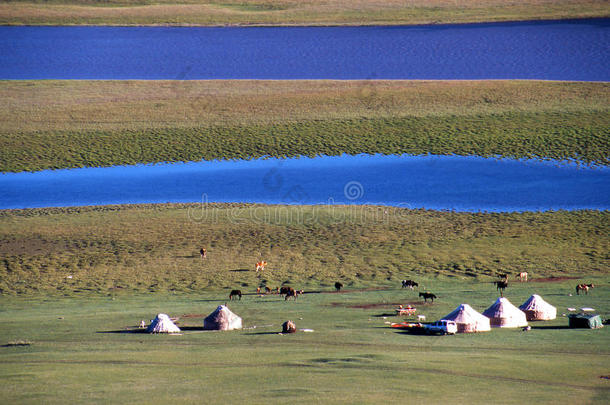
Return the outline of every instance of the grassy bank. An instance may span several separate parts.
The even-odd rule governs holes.
[[[2,328],[0,332],[0,394],[7,403],[33,404],[154,402],[230,404],[237,398],[247,398],[247,403],[285,403],[288,397],[310,402],[334,404],[356,403],[363,404],[394,403],[416,403],[523,404],[523,398],[542,404],[570,403],[607,404],[610,394],[607,382],[609,350],[607,345],[610,329],[592,330],[566,329],[567,319],[561,316],[566,307],[592,306],[607,317],[610,310],[607,286],[587,296],[569,296],[573,282],[523,283],[506,293],[517,306],[535,291],[558,308],[558,320],[532,323],[532,331],[498,330],[474,335],[439,336],[412,336],[391,330],[386,323],[400,320],[393,315],[396,303],[415,302],[419,312],[431,320],[444,316],[464,301],[481,311],[493,303],[497,294],[481,284],[455,280],[430,284],[441,298],[432,304],[418,303],[417,292],[395,288],[378,291],[350,291],[341,294],[307,293],[293,303],[276,296],[248,296],[228,306],[243,318],[245,330],[218,333],[201,331],[202,319],[228,298],[223,294],[122,296],[93,299],[26,299],[0,297]],[[147,321],[161,311],[177,318],[184,331],[181,336],[162,336],[128,332],[143,319]],[[281,323],[290,319],[314,332],[280,336]]]
[[[333,285],[337,279],[350,287],[398,285],[404,277],[447,278],[489,283],[498,273],[527,271],[534,278],[558,276],[583,277],[608,274],[610,239],[609,213],[592,211],[496,214],[477,214],[410,210],[387,207],[204,205],[186,205],[114,206],[104,207],[2,211],[0,217],[0,287],[3,294],[57,294],[69,296],[145,292],[197,292],[239,288],[251,293],[260,285],[275,287],[287,282],[308,288]],[[269,269],[260,275],[253,271],[254,264],[262,258],[269,262]],[[203,262],[197,253],[202,245],[208,249],[209,258]]]
[[[458,154],[465,155],[575,159],[590,163],[608,165],[610,114],[610,88],[607,83],[583,83],[516,81],[428,82],[398,81],[99,81],[9,81],[0,84],[0,171],[17,171],[169,161],[184,161],[206,159],[245,159],[266,156],[328,155],[366,153]]]
[[[321,25],[363,25],[453,23],[600,17],[609,15],[607,4],[604,0],[529,0],[517,2],[508,2],[501,0],[438,0],[434,1],[420,0],[370,0],[362,1],[334,0],[311,0],[306,2],[294,0],[225,0],[219,1],[197,0],[170,0],[140,1],[120,0],[98,1],[53,0],[49,1],[15,0],[0,4],[0,24],[57,25],[93,24],[98,25]]]

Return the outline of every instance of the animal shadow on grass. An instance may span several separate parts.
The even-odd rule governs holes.
[[[102,331],[98,331],[95,333],[110,334],[108,333],[115,334],[143,334],[148,333],[146,329],[144,328],[142,329],[126,329],[118,330]]]
[[[379,318],[390,317],[394,317],[398,315],[394,312],[392,313],[386,313],[371,315],[373,317]]]
[[[230,272],[246,272],[250,271],[249,269],[245,269],[241,268],[243,269],[238,269],[230,270]]]
[[[545,330],[555,330],[570,329],[569,325],[548,325],[542,326],[531,326],[532,330],[538,329]]]

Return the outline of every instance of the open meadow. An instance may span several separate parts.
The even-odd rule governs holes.
[[[245,329],[226,332],[202,331],[202,319],[227,300],[228,291],[202,291],[188,294],[148,294],[118,293],[112,296],[60,298],[41,295],[30,298],[1,296],[0,394],[6,403],[128,403],[132,402],[163,403],[284,403],[288,400],[322,403],[375,404],[379,403],[522,404],[524,400],[544,404],[570,403],[607,404],[609,399],[610,329],[567,329],[566,307],[592,307],[606,317],[610,314],[608,275],[585,278],[601,285],[586,296],[570,296],[578,279],[537,280],[511,285],[505,294],[516,306],[536,292],[559,309],[556,321],[530,322],[533,330],[495,329],[489,332],[448,336],[409,335],[388,326],[405,318],[395,316],[395,305],[411,303],[431,321],[443,316],[465,301],[481,312],[498,297],[492,284],[479,280],[415,274],[407,270],[403,274],[416,276],[422,287],[436,292],[439,298],[426,304],[417,298],[417,290],[401,289],[397,280],[375,282],[373,288],[357,289],[348,287],[336,294],[329,285],[308,290],[294,302],[275,295],[260,297],[250,292],[239,301],[228,302],[229,308],[243,318]],[[179,335],[151,335],[138,331],[139,320],[148,321],[161,311],[176,319],[183,332]],[[314,330],[281,336],[281,323],[292,319],[298,328]]]
[[[517,2],[501,0],[311,0],[306,1],[288,0],[115,0],[12,0],[0,3],[0,24],[25,25],[196,25],[204,26],[217,25],[368,25],[453,23],[601,17],[609,15],[607,2],[600,0],[527,0]]]
[[[448,154],[570,160],[591,164],[609,165],[610,87],[607,83],[528,81],[385,81],[381,80],[317,81],[212,80],[208,81],[0,81],[0,170],[12,172],[172,161],[192,161],[222,159],[250,159],[268,156],[283,157],[372,153],[397,154]]]
[[[441,212],[380,207],[334,206],[274,206],[235,204],[154,205],[58,208],[0,211],[0,325],[0,396],[9,403],[171,402],[184,403],[285,403],[287,399],[332,403],[523,403],[523,398],[540,403],[607,403],[610,396],[608,330],[567,329],[567,308],[593,307],[606,320],[610,314],[608,212],[589,211],[498,214]],[[449,336],[412,335],[389,328],[389,323],[405,319],[394,314],[398,305],[412,304],[429,321],[439,319],[464,302],[481,312],[499,297],[493,282],[501,272],[511,273],[505,296],[518,306],[535,292],[559,309],[557,320],[532,323],[532,330],[504,329],[484,333]],[[203,332],[202,319],[224,302],[245,321],[243,331]],[[159,312],[177,318],[183,333],[177,336],[148,335],[137,328],[141,320],[148,322]],[[287,285],[306,291],[295,300],[286,301],[277,294],[257,296],[256,287]],[[298,328],[312,331],[280,336],[282,322],[293,319]],[[575,295],[575,285],[583,282],[596,284],[588,295]],[[419,281],[419,290],[402,289],[400,281],[406,277]],[[439,296],[433,303],[423,303],[417,292],[430,291]],[[228,301],[231,289],[239,289],[245,294],[240,301]],[[527,270],[531,281],[516,282],[514,273]],[[270,264],[258,274],[253,264],[262,258]],[[208,258],[201,260],[198,248],[206,246]],[[343,282],[344,290],[335,292],[335,281]]]

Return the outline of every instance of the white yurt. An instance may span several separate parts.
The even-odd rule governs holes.
[[[506,298],[500,296],[496,302],[483,312],[483,315],[489,318],[491,327],[502,327],[506,328],[527,326],[526,314],[516,307]]]
[[[526,314],[526,318],[528,321],[547,320],[551,320],[556,318],[557,309],[542,299],[539,295],[533,294],[530,298],[523,303],[519,308],[521,310]]]
[[[164,314],[158,314],[148,327],[147,330],[148,333],[176,333],[181,331],[171,320],[168,315]]]
[[[242,329],[242,319],[238,316],[232,312],[224,305],[219,305],[217,309],[204,319],[203,324],[203,328],[207,330],[225,330]]]
[[[489,318],[476,311],[468,304],[461,304],[452,312],[441,319],[454,321],[457,325],[457,333],[470,333],[487,331],[491,330]]]

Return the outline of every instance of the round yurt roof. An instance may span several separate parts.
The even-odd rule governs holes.
[[[490,331],[490,319],[476,311],[468,304],[461,304],[456,309],[446,316],[440,319],[451,320],[458,324],[458,332],[471,332]]]
[[[505,297],[500,297],[488,308],[482,314],[490,319],[490,323],[492,327],[520,327],[527,326],[526,314],[515,306]]]
[[[203,324],[204,329],[209,330],[225,330],[242,329],[242,319],[238,316],[232,312],[224,305],[219,305],[209,316],[204,319]]]
[[[148,333],[176,333],[181,331],[171,320],[168,315],[160,313],[162,314],[158,314],[148,327],[147,330]]]
[[[545,301],[538,294],[534,294],[520,306],[519,309],[526,313],[527,320],[548,320],[556,318],[556,308]]]

